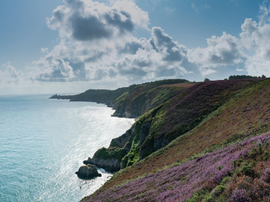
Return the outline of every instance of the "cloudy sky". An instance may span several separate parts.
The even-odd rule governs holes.
[[[193,81],[201,81],[207,78],[214,80],[227,78],[231,75],[239,75],[270,76],[270,9],[268,1],[257,0],[155,0],[25,0],[14,0],[10,1],[0,1],[0,94],[66,93],[78,93],[91,88],[102,88],[113,89],[135,83],[172,78],[183,78]]]

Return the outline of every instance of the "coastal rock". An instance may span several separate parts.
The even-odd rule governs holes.
[[[130,150],[130,148],[131,144],[126,144],[129,142],[131,143],[134,137],[135,125],[134,125],[122,135],[116,138],[112,139],[110,144],[109,148],[119,147],[120,148],[124,148],[128,153]]]
[[[82,179],[91,179],[95,177],[99,177],[102,175],[98,173],[97,170],[96,166],[91,164],[87,164],[86,166],[82,166],[80,167],[78,172],[76,172],[77,176]]]
[[[120,161],[118,159],[114,158],[108,159],[95,158],[91,159],[90,157],[86,160],[82,162],[86,165],[90,165],[92,164],[100,168],[102,168],[108,172],[114,172],[119,171],[121,167],[120,166]]]

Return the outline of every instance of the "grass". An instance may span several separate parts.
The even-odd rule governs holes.
[[[242,88],[243,90],[229,99],[224,105],[213,112],[196,127],[187,133],[178,138],[166,147],[154,153],[147,158],[135,164],[131,167],[125,169],[126,172],[116,175],[112,181],[108,181],[101,189],[105,190],[123,183],[127,181],[150,173],[154,170],[159,170],[166,166],[175,164],[177,162],[181,162],[187,159],[201,155],[201,154],[216,150],[220,148],[228,146],[235,141],[239,141],[254,135],[261,134],[270,130],[268,122],[270,118],[269,107],[270,109],[270,84],[269,79],[257,82],[251,82],[251,84]],[[251,109],[249,111],[245,111],[246,107]],[[251,95],[255,99],[250,99]],[[263,108],[258,108],[258,106],[263,106]]]
[[[157,110],[150,111],[147,115],[149,120],[153,121],[151,128],[153,135],[148,139],[149,143],[144,146],[151,145],[151,141],[156,139],[151,137],[162,137],[160,134],[168,135],[168,131],[177,131],[177,125],[181,124],[179,116],[186,119],[190,116],[183,115],[181,113],[193,112],[194,106],[201,113],[197,113],[195,117],[200,117],[193,128],[184,134],[178,133],[179,136],[165,147],[156,151],[148,156],[144,159],[116,173],[111,180],[107,181],[104,186],[100,189],[91,197],[95,197],[113,188],[119,191],[124,188],[127,190],[130,184],[138,180],[145,180],[150,176],[176,168],[190,162],[200,162],[209,152],[213,152],[231,147],[236,144],[235,150],[239,151],[243,149],[240,143],[254,136],[257,136],[270,130],[270,79],[265,80],[233,81],[227,81],[229,84],[221,90],[223,82],[219,88],[208,86],[216,84],[215,82],[206,82],[209,84],[200,84],[192,86],[189,92],[185,91],[168,101]],[[268,160],[267,149],[257,160],[257,165],[249,163],[239,164],[240,170],[238,173],[248,174],[253,169],[260,169],[256,167],[260,161]],[[224,167],[217,158],[214,158],[212,163],[217,171],[223,171]],[[149,183],[146,187],[142,187],[142,192],[161,186]],[[189,185],[189,178],[185,176],[179,176],[179,182]],[[209,95],[209,99],[201,100],[203,94],[209,90],[215,92]],[[234,176],[235,186],[241,180],[238,176]],[[205,195],[205,200],[211,200],[210,195],[210,190]],[[217,201],[224,201],[225,195],[221,195]],[[235,196],[240,193],[231,190],[230,194]],[[254,186],[260,186],[256,181],[256,176],[253,181]],[[156,194],[158,190],[154,190],[148,194]],[[221,184],[216,184],[211,190],[214,189]],[[131,191],[131,197],[137,194]],[[174,189],[175,191],[175,184],[170,184]],[[166,180],[159,183],[167,184]],[[149,115],[155,111],[154,116]],[[144,200],[141,197],[136,200]],[[254,141],[253,146],[257,147]],[[189,198],[194,197],[190,194]],[[253,149],[250,154],[252,156]],[[231,187],[235,188],[233,184]],[[193,121],[192,115],[191,122]]]
[[[127,94],[123,94],[114,101],[115,105],[117,105],[115,114],[123,114],[124,111],[126,116],[136,118],[140,116],[146,112],[156,107],[180,93],[184,91],[188,88],[194,84],[190,83],[186,80],[180,79],[174,79],[170,80],[165,80],[135,85],[130,86]]]
[[[256,201],[264,197],[268,197],[270,192],[269,189],[270,185],[264,182],[270,182],[270,169],[268,168],[270,161],[268,157],[262,161],[260,155],[270,150],[269,143],[270,138],[269,133],[263,135],[250,138],[241,142],[240,146],[236,144],[226,148],[204,155],[199,159],[192,160],[177,166],[169,168],[163,171],[155,172],[127,183],[109,190],[100,190],[85,200],[92,201],[166,201],[217,201],[226,201],[234,197],[238,197],[235,192],[239,187],[247,189],[250,198]],[[256,191],[260,187],[265,188],[265,192],[260,195],[256,195]],[[256,148],[257,151],[256,155],[252,157],[248,153]],[[250,184],[246,184],[241,181],[243,177],[250,180]],[[221,169],[217,168],[221,165]]]

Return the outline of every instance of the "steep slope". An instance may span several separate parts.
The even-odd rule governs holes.
[[[227,87],[216,93],[208,97],[212,101],[203,100],[204,104],[199,103],[200,99],[192,96],[197,104],[192,106],[198,106],[199,111],[204,112],[203,107],[213,109],[207,114],[202,113],[201,117],[202,121],[193,129],[179,137],[164,148],[160,149],[144,159],[131,166],[126,168],[115,174],[113,178],[107,182],[104,186],[91,197],[97,197],[105,191],[120,186],[119,189],[124,188],[124,184],[152,173],[158,170],[185,162],[189,159],[196,158],[204,154],[227,146],[242,139],[266,132],[270,130],[269,120],[270,116],[270,79],[265,80],[241,81],[233,81],[231,87]],[[182,113],[180,106],[177,102],[168,102],[163,107],[163,109],[173,109]],[[164,126],[159,128],[160,134],[163,131],[169,131],[165,123],[170,124],[172,119],[167,118],[158,126]],[[225,103],[218,102],[220,96],[227,99]],[[166,117],[178,118],[173,113],[169,113]],[[182,105],[185,109],[189,109],[187,103]],[[147,192],[148,188],[146,187],[141,193]],[[208,88],[201,88],[205,93]],[[227,84],[219,81],[221,86]],[[194,85],[189,92],[193,92]],[[199,92],[195,95],[201,95]],[[217,88],[212,87],[212,90]],[[150,112],[146,116],[149,116]]]
[[[121,136],[112,140],[109,148],[102,148],[97,151],[94,155],[92,159],[88,157],[88,160],[84,161],[84,164],[93,164],[97,166],[97,167],[101,167],[108,171],[113,172],[118,171],[121,167],[123,168],[130,165],[139,160],[139,153],[137,152],[139,147],[138,142],[138,137],[140,133],[140,140],[143,134],[139,131],[145,131],[145,135],[149,135],[146,126],[148,127],[150,126],[147,121],[143,124],[143,129],[141,124],[148,116],[143,116],[133,125],[131,129]],[[151,87],[147,84],[148,89],[145,94],[140,94],[142,87],[145,91],[145,86],[141,87],[141,86],[133,93],[131,93],[131,97],[135,97],[132,95],[135,93],[148,99],[152,103],[152,107],[156,106],[161,102],[165,101],[178,94],[186,92],[188,88],[194,85],[193,83],[167,84],[159,86],[151,84],[150,83]],[[150,113],[145,113],[152,116],[158,111],[156,110],[161,108],[159,107],[157,109],[153,109]],[[123,100],[125,103],[130,104],[129,100],[131,100],[128,95],[127,100]],[[139,105],[140,101],[136,100],[135,105]],[[134,150],[136,150],[136,155],[133,154]],[[163,80],[162,84],[165,82]],[[144,109],[147,110],[147,108]]]
[[[177,201],[181,202],[186,201],[195,202],[202,201],[233,201],[237,202],[242,201],[269,201],[270,187],[270,161],[269,156],[270,146],[269,148],[270,132],[263,135],[251,138],[243,141],[239,144],[230,146],[202,156],[194,160],[189,161],[180,165],[176,165],[170,168],[157,172],[155,171],[145,177],[137,179],[124,185],[110,189],[102,192],[98,192],[92,196],[88,197],[83,201],[116,201],[140,201],[144,202],[153,201],[163,201],[161,202]],[[239,193],[238,189],[242,190]]]
[[[156,107],[178,94],[183,90],[194,85],[195,84],[183,79],[171,79],[169,80],[164,80],[146,83],[141,84],[137,85],[133,85],[129,87],[129,91],[118,98],[114,102],[115,107],[116,105],[116,110],[114,116],[122,117],[137,118],[146,112]]]
[[[136,121],[133,127],[133,132],[129,134],[126,144],[121,146],[114,143],[117,139],[112,141],[109,149],[102,148],[95,153],[93,159],[86,162],[85,163],[95,164],[96,166],[105,168],[109,171],[116,171],[121,168],[124,168],[133,164],[146,157],[157,150],[166,146],[173,140],[195,127],[206,117],[247,85],[253,82],[253,80],[244,80],[240,81],[222,81],[198,83],[192,86],[184,84],[181,89],[180,93],[171,99],[154,109],[146,113]],[[113,163],[113,169],[109,169],[112,162],[116,162],[118,158],[118,163],[116,167]]]

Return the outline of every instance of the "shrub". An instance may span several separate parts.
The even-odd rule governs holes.
[[[250,202],[252,201],[251,198],[248,197],[247,195],[248,195],[245,189],[244,191],[243,189],[241,190],[235,190],[232,195],[230,199],[227,201],[232,202]]]

